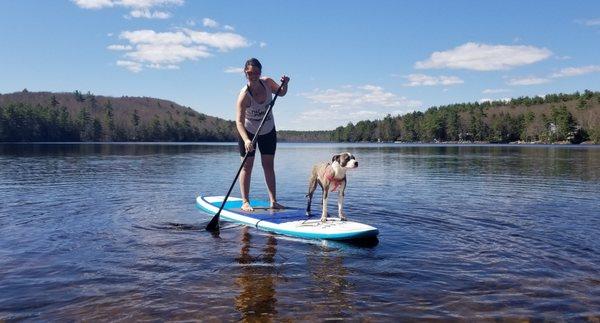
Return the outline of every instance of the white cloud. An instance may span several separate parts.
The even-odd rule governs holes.
[[[151,10],[154,8],[161,7],[180,6],[184,4],[184,0],[72,0],[72,2],[81,8],[86,9],[98,9],[118,7],[129,9],[130,11],[129,15],[124,17],[129,18],[131,17],[136,18],[159,19],[167,19],[171,17],[171,13],[164,11]]]
[[[171,17],[171,15],[169,12],[159,11],[151,11],[147,9],[137,9],[130,12],[130,16],[134,18],[138,18],[157,19],[167,19]]]
[[[85,9],[97,9],[117,7],[132,8],[138,9],[143,8],[148,8],[170,6],[180,6],[184,4],[184,0],[71,0],[79,7]]]
[[[517,85],[535,85],[547,83],[552,81],[552,79],[570,77],[593,73],[600,73],[600,65],[587,65],[589,66],[574,67],[564,68],[546,77],[539,77],[533,76],[521,77],[513,78],[507,81],[507,84],[512,86]]]
[[[300,95],[309,99],[312,105],[309,109],[301,113],[295,121],[304,125],[309,124],[315,129],[331,129],[349,122],[356,122],[367,119],[383,118],[386,114],[398,114],[412,111],[422,104],[420,101],[408,99],[390,92],[385,91],[382,87],[373,85],[364,85],[360,86],[345,86],[340,89],[328,89],[324,90],[318,89]]]
[[[210,57],[211,55],[206,47],[202,46],[186,46],[179,44],[141,44],[136,46],[136,50],[125,54],[125,56],[139,62],[147,62],[155,64],[177,64],[187,60],[196,60],[199,58],[203,58]]]
[[[133,48],[132,46],[126,45],[109,45],[107,48],[107,49],[117,51],[123,51],[132,50]]]
[[[156,32],[152,30],[138,30],[136,31],[125,31],[120,34],[119,38],[127,40],[132,44],[180,44],[187,45],[192,43],[188,36],[183,32]]]
[[[228,31],[234,31],[235,29],[233,26],[229,25],[224,25],[223,28]]]
[[[148,64],[147,67],[154,69],[165,69],[170,70],[179,69],[179,67],[178,65],[174,65],[170,64],[169,65],[153,64]]]
[[[446,85],[450,85],[461,84],[465,82],[463,80],[455,76],[430,76],[422,74],[409,74],[411,75],[404,76],[409,82],[402,85],[412,87],[417,86],[425,86]]]
[[[259,45],[260,48],[263,48],[267,46],[267,43],[265,42],[260,42]]]
[[[503,93],[508,92],[511,90],[505,89],[486,89],[481,92],[484,94],[490,94]]]
[[[597,18],[593,19],[588,19],[576,20],[577,23],[590,27],[596,26],[600,26],[600,18]]]
[[[234,49],[246,47],[250,45],[248,41],[245,38],[238,34],[227,32],[220,32],[212,33],[200,31],[195,31],[188,29],[182,29],[194,43],[206,45],[217,48],[221,51],[228,51]]]
[[[226,73],[235,73],[242,74],[244,72],[244,68],[240,67],[228,67],[223,71]]]
[[[203,21],[203,26],[211,28],[215,28],[219,27],[219,25],[215,20],[208,18],[204,18]]]
[[[551,75],[551,77],[556,78],[569,77],[581,75],[585,74],[594,73],[600,72],[600,65],[587,65],[589,66],[575,67],[563,68],[558,72]]]
[[[81,8],[86,9],[99,9],[107,7],[111,7],[115,6],[113,0],[73,0],[74,3]]]
[[[555,59],[560,60],[568,60],[572,59],[572,57],[567,55],[563,56],[555,56]]]
[[[124,40],[129,44],[117,44],[108,46],[110,50],[126,51],[123,62],[135,62],[140,65],[134,65],[122,63],[116,65],[125,67],[134,72],[139,72],[145,67],[156,69],[178,69],[181,62],[213,56],[215,51],[223,52],[249,46],[249,42],[241,35],[230,33],[217,33],[199,32],[184,28],[174,32],[157,32],[150,30],[125,31],[118,35],[120,39]]]
[[[510,102],[511,100],[511,98],[501,98],[495,99],[487,98],[483,98],[478,101],[479,103],[490,102],[499,101],[506,102]]]
[[[128,61],[118,60],[116,64],[117,64],[117,66],[125,67],[127,69],[135,73],[137,73],[141,71],[142,69],[142,64],[132,61]]]
[[[543,78],[531,76],[529,77],[513,78],[508,81],[507,84],[513,86],[517,85],[518,86],[535,85],[542,84],[550,82],[550,79],[546,78]]]
[[[490,45],[470,42],[446,51],[435,52],[430,55],[429,59],[415,63],[415,68],[420,69],[444,68],[459,69],[465,69],[481,71],[505,70],[524,65],[531,64],[545,59],[551,56],[552,52],[548,49],[531,46],[518,45],[514,46],[508,45]]]

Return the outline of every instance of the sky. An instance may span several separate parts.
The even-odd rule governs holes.
[[[209,115],[234,120],[237,95],[246,82],[241,69],[248,58],[257,57],[263,64],[263,75],[278,81],[283,73],[291,77],[288,95],[277,100],[274,111],[277,128],[281,130],[328,130],[360,120],[374,120],[453,103],[508,99],[514,97],[600,89],[600,0],[566,1],[461,1],[428,0],[402,1],[307,0],[299,1],[166,0],[0,0],[0,94],[22,91],[82,92],[108,96],[144,96],[170,100]]]

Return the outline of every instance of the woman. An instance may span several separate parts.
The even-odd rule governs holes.
[[[239,133],[238,147],[242,158],[248,153],[248,157],[240,174],[240,188],[243,201],[242,210],[247,211],[254,211],[249,202],[249,191],[255,152],[252,142],[253,136],[258,135],[256,142],[261,153],[261,160],[269,195],[271,208],[279,209],[284,207],[276,201],[276,182],[274,170],[274,156],[277,142],[276,131],[272,113],[268,115],[263,126],[258,134],[256,133],[272,99],[272,95],[280,86],[269,77],[261,78],[262,65],[257,59],[252,58],[245,62],[244,72],[248,81],[247,85],[242,88],[237,101],[236,126]],[[285,76],[281,77],[282,86],[279,96],[286,96],[289,77]]]

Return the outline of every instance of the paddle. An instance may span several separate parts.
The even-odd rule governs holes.
[[[243,159],[235,177],[217,213],[213,217],[207,226],[205,230],[212,231],[218,230],[219,226],[218,227],[220,214],[239,176],[248,157],[249,153],[247,151]],[[282,88],[286,82],[282,82],[282,83],[277,90],[275,95],[262,119],[260,124],[252,141],[253,148],[255,144],[261,129],[267,117],[271,111],[280,92]]]

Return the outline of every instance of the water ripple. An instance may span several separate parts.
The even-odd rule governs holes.
[[[312,164],[340,151],[353,151],[362,165],[348,174],[345,208],[350,219],[371,224],[380,229],[380,239],[355,243],[307,240],[274,235],[226,222],[216,236],[203,230],[211,217],[194,208],[195,193],[222,195],[229,185],[239,161],[234,145],[107,144],[101,145],[0,145],[0,320],[68,321],[82,319],[93,321],[170,320],[205,321],[294,321],[353,320],[376,321],[417,320],[593,320],[600,316],[600,243],[592,237],[599,235],[600,149],[567,147],[347,145],[280,145],[277,156],[278,194],[288,207],[305,207],[306,177]],[[254,197],[266,198],[266,186],[257,164],[251,190]],[[336,193],[329,206],[336,217]]]

